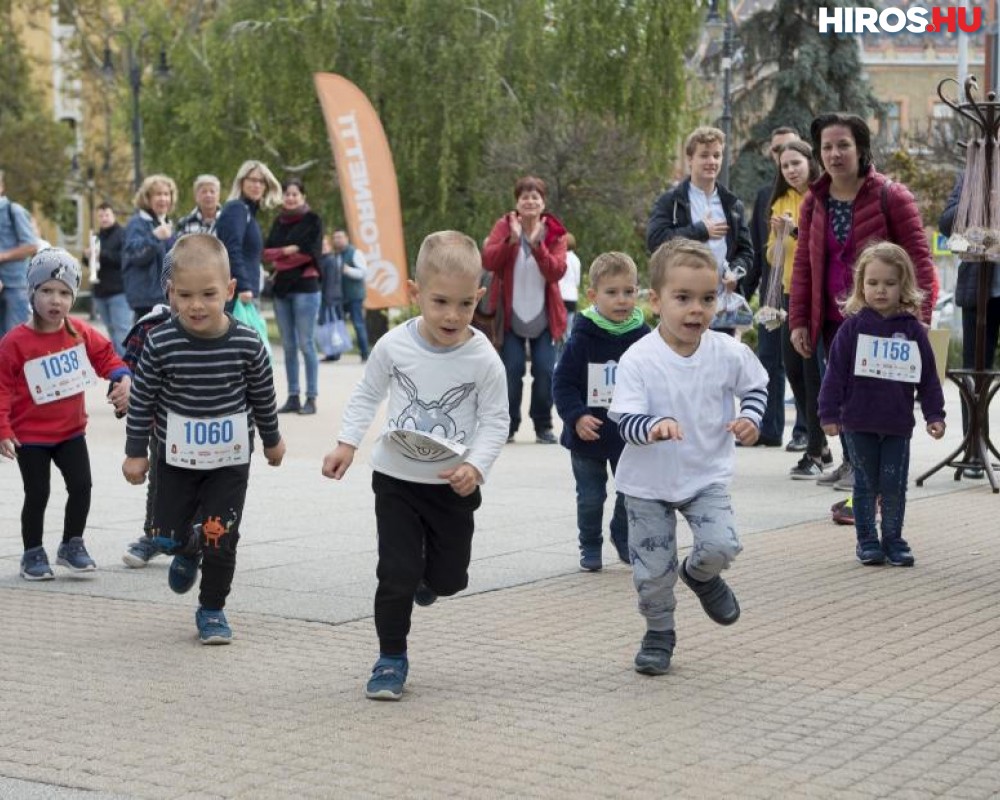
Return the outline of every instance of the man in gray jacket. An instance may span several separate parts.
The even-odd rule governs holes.
[[[4,173],[0,169],[0,337],[18,324],[28,321],[31,315],[28,298],[27,275],[28,260],[38,251],[39,240],[33,228],[30,216],[22,206],[8,199],[5,195]]]

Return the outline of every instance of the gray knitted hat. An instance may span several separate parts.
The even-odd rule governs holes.
[[[32,258],[28,266],[27,279],[29,290],[29,295],[33,295],[37,287],[50,280],[58,280],[64,283],[73,293],[73,300],[76,300],[81,285],[81,269],[77,260],[68,252],[61,248],[47,248],[36,253]]]

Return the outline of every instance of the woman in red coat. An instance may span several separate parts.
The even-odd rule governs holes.
[[[527,176],[517,180],[514,191],[516,207],[496,222],[484,246],[483,259],[485,269],[494,274],[490,289],[492,301],[503,315],[504,333],[500,352],[507,374],[511,442],[520,424],[523,382],[526,366],[526,346],[531,348],[532,391],[529,411],[538,443],[555,444],[557,440],[552,430],[552,377],[556,360],[555,342],[561,339],[566,329],[566,312],[558,285],[566,270],[566,230],[560,221],[545,210],[546,185],[539,177]]]
[[[816,117],[810,128],[814,151],[819,153],[825,172],[810,188],[801,206],[798,230],[798,240],[793,267],[789,311],[792,346],[805,358],[811,358],[820,346],[827,352],[844,318],[838,303],[849,295],[852,287],[852,270],[856,255],[871,241],[886,240],[904,247],[916,267],[917,282],[924,295],[920,319],[929,324],[938,289],[936,271],[918,208],[911,192],[904,186],[875,171],[871,149],[871,133],[865,121],[854,115],[831,113]],[[853,470],[844,451],[844,461],[835,471],[819,478],[816,483],[848,491],[853,490]],[[807,400],[815,404],[816,396]]]

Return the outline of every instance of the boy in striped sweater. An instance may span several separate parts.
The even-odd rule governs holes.
[[[767,397],[768,375],[752,351],[728,335],[708,329],[716,311],[717,263],[706,244],[675,238],[657,249],[650,261],[650,301],[660,320],[658,328],[631,346],[620,359],[609,418],[617,423],[626,444],[615,473],[617,490],[625,495],[628,518],[628,542],[640,612],[645,618],[647,630],[634,662],[637,672],[659,676],[668,670],[676,639],[674,630],[675,586],[678,578],[696,594],[710,619],[725,626],[736,622],[741,611],[735,596],[720,574],[741,551],[728,485],[733,477],[736,441],[751,447],[757,440]],[[694,544],[688,557],[678,565],[675,516],[679,510],[692,530]]]
[[[228,315],[224,310],[235,289],[225,248],[210,234],[193,234],[180,239],[174,249],[173,270],[168,286],[175,317],[151,330],[138,364],[135,384],[140,390],[129,399],[124,475],[131,484],[143,484],[149,468],[147,445],[151,429],[159,444],[158,485],[153,508],[153,531],[166,553],[174,555],[169,574],[170,587],[178,594],[193,587],[200,564],[202,573],[196,623],[202,644],[228,644],[233,636],[223,610],[235,573],[236,549],[248,480],[255,424],[269,465],[279,466],[286,448],[279,432],[272,372],[264,345],[257,333]],[[202,536],[191,535],[194,521]]]

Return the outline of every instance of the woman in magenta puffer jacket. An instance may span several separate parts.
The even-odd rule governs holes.
[[[892,242],[904,248],[915,265],[918,285],[924,294],[920,318],[928,324],[939,286],[920,212],[909,189],[877,172],[872,160],[870,128],[859,116],[831,112],[815,118],[810,129],[814,152],[818,153],[825,172],[810,188],[801,207],[791,287],[789,313],[792,346],[805,358],[812,357],[821,344],[826,352],[843,320],[838,303],[852,291],[852,271],[856,255],[869,243],[878,239]],[[834,472],[819,478],[818,483],[849,491],[853,488],[853,469],[846,459]]]

